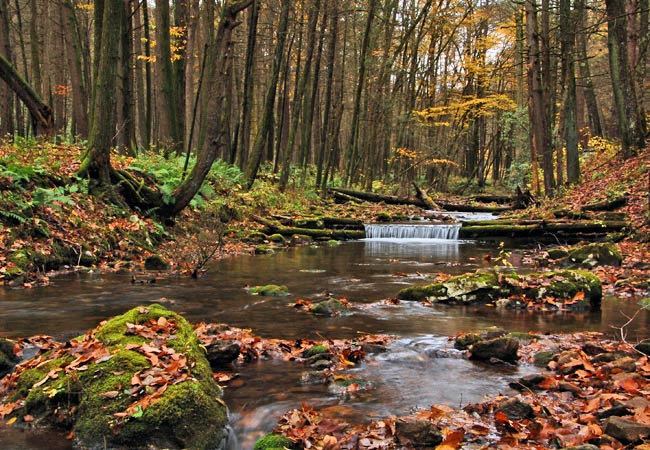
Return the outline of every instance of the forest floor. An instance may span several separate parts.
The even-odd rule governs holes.
[[[254,216],[278,218],[348,217],[366,221],[422,215],[420,208],[369,203],[337,204],[307,191],[278,192],[270,181],[261,180],[252,191],[246,193],[228,168],[221,167],[208,181],[211,188],[201,193],[200,203],[186,209],[174,222],[164,223],[87,195],[87,183],[74,177],[82,148],[67,145],[37,144],[27,147],[0,145],[0,276],[5,284],[15,288],[47,284],[51,274],[69,270],[129,270],[137,278],[200,273],[209,258],[267,250],[275,245]],[[436,447],[440,449],[497,447],[502,448],[650,448],[643,440],[650,437],[650,365],[647,345],[626,342],[623,328],[619,341],[611,341],[596,333],[578,333],[570,335],[519,336],[518,341],[518,361],[539,364],[539,374],[523,378],[512,386],[521,393],[510,397],[495,397],[459,409],[438,405],[405,417],[393,417],[363,425],[347,424],[335,418],[325,416],[307,406],[287,412],[274,432],[287,437],[300,448],[349,449]],[[626,203],[615,210],[628,215],[632,229],[616,243],[624,257],[621,267],[592,268],[612,294],[637,300],[648,294],[650,274],[650,218],[648,213],[650,185],[650,148],[637,157],[622,161],[610,154],[594,155],[582,167],[583,182],[532,208],[515,213],[520,218],[551,218],[559,208],[579,213],[584,205],[625,195]],[[365,352],[359,352],[353,360],[345,353],[332,376],[345,378],[344,369],[362,361]],[[173,169],[158,161],[158,183],[178,175]],[[116,158],[112,163],[121,168],[136,168],[138,163],[129,158]],[[270,340],[236,335],[238,341],[271,346]],[[228,374],[215,374],[220,382],[229,383]],[[534,257],[546,259],[546,248],[541,248]],[[361,386],[352,382],[347,388],[351,394]]]

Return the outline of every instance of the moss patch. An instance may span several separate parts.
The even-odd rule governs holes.
[[[292,449],[298,448],[292,441],[285,437],[280,435],[269,434],[263,437],[256,441],[254,445],[253,450],[281,450],[285,448]]]

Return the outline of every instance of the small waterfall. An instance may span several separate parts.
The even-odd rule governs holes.
[[[424,225],[402,224],[366,224],[365,227],[366,238],[371,239],[380,239],[384,238],[401,239],[434,239],[457,240],[461,226],[460,224],[444,224],[434,225],[428,224]]]

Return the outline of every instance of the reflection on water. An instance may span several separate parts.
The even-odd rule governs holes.
[[[498,252],[495,243],[447,241],[407,242],[362,241],[345,243],[337,247],[297,248],[270,255],[236,257],[215,263],[205,277],[199,279],[173,278],[146,285],[131,285],[130,274],[76,275],[54,278],[50,287],[27,290],[0,290],[0,336],[16,337],[44,333],[67,339],[97,325],[99,321],[143,303],[160,302],[194,321],[216,321],[252,329],[261,336],[285,338],[355,337],[359,332],[395,334],[399,337],[388,353],[374,356],[358,369],[358,375],[371,383],[374,388],[349,399],[333,393],[323,386],[303,386],[298,381],[305,368],[295,364],[265,362],[240,368],[243,386],[226,389],[226,400],[233,412],[234,426],[243,448],[250,448],[251,439],[271,429],[282,413],[305,402],[326,408],[329,413],[355,421],[404,412],[413,406],[424,406],[434,403],[460,404],[478,400],[484,395],[506,390],[508,377],[521,376],[521,371],[509,374],[460,359],[435,357],[436,351],[451,347],[445,337],[461,331],[475,331],[494,325],[517,331],[554,332],[598,330],[614,335],[611,325],[621,325],[627,321],[623,314],[631,315],[638,308],[634,301],[605,298],[601,311],[578,314],[507,311],[481,306],[455,307],[427,307],[406,301],[397,306],[383,306],[379,300],[395,295],[403,286],[423,282],[441,272],[456,274],[487,266],[484,256]],[[349,299],[353,306],[351,313],[337,318],[318,318],[288,306],[298,297],[309,298],[326,290]],[[47,438],[50,448],[68,448],[69,442],[41,433],[25,433],[0,426],[0,448],[44,448],[38,443]],[[292,296],[282,298],[249,297],[242,286],[270,283],[288,285]],[[630,327],[629,341],[650,337],[650,314],[644,310]]]

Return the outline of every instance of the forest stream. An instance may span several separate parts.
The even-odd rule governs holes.
[[[622,314],[634,314],[637,302],[605,296],[601,311],[584,313],[549,313],[503,310],[485,306],[467,307],[439,305],[428,308],[413,301],[387,307],[379,301],[393,296],[403,287],[424,282],[424,277],[440,273],[459,274],[487,266],[483,256],[498,253],[498,242],[421,239],[370,239],[327,246],[292,248],[274,255],[240,256],[215,262],[200,280],[185,278],[167,278],[152,284],[131,284],[131,273],[69,275],[54,278],[50,287],[23,290],[0,290],[0,337],[23,337],[38,334],[48,334],[60,339],[69,339],[95,326],[98,322],[137,305],[157,302],[178,312],[193,322],[218,322],[249,329],[260,336],[289,339],[351,338],[360,333],[383,333],[397,336],[386,352],[369,356],[363,364],[350,370],[371,384],[372,388],[354,395],[337,393],[322,385],[301,385],[302,364],[262,361],[237,367],[241,377],[225,389],[225,400],[231,411],[231,422],[241,448],[250,449],[257,438],[270,431],[284,412],[305,402],[330,415],[358,423],[393,415],[407,414],[414,409],[439,403],[457,406],[479,401],[486,395],[511,392],[507,382],[534,370],[525,364],[512,369],[464,360],[447,338],[458,333],[483,330],[489,326],[499,326],[512,331],[560,333],[593,330],[613,335],[627,319]],[[63,436],[49,431],[26,431],[13,427],[0,426],[0,447],[15,449],[45,448],[62,449],[72,446]],[[314,298],[326,290],[336,297],[346,297],[353,307],[340,317],[322,318],[289,307],[297,298]],[[289,297],[259,297],[249,295],[243,286],[270,283],[289,286]],[[644,310],[628,330],[630,340],[648,337],[650,315]],[[506,242],[506,249],[515,254],[530,242]]]

